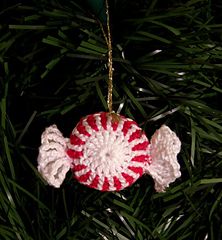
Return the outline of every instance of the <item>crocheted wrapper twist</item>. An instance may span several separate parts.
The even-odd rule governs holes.
[[[150,153],[151,151],[152,164],[146,166],[146,172],[150,174],[154,180],[155,184],[155,190],[158,192],[164,192],[169,185],[171,183],[181,176],[180,166],[177,160],[177,155],[180,151],[181,143],[179,139],[173,131],[168,127],[164,125],[156,131],[152,137],[150,143],[151,141],[150,147],[151,145]]]
[[[42,176],[47,182],[49,184],[57,188],[61,185],[65,178],[67,172],[69,171],[71,163],[71,160],[66,153],[67,143],[69,139],[64,138],[60,131],[57,129],[56,125],[51,125],[53,126],[48,127],[43,133],[41,137],[41,145],[39,149],[39,153],[37,161],[38,161],[38,170]]]
[[[72,170],[76,179],[81,183],[89,187],[104,191],[118,191],[127,187],[134,183],[138,178],[144,174],[145,170],[144,166],[150,163],[151,161],[149,153],[149,141],[144,133],[133,120],[120,116],[116,119],[108,113],[103,112],[101,113],[93,114],[81,119],[72,132],[70,138],[70,143],[67,144],[68,148],[67,153],[72,160]]]

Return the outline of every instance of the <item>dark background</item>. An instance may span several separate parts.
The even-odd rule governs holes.
[[[61,0],[22,1],[1,1],[0,8],[0,95],[1,99],[0,186],[0,239],[181,239],[221,239],[222,230],[221,211],[222,154],[221,67],[222,52],[221,39],[221,21],[220,16],[222,4],[208,0],[172,1],[151,0],[129,1],[122,0],[110,1],[110,11],[113,46],[114,81],[114,110],[118,109],[120,103],[125,103],[120,113],[136,120],[149,136],[164,123],[168,125],[175,131],[182,141],[182,149],[178,158],[181,165],[182,177],[172,184],[166,193],[155,193],[152,179],[148,176],[144,176],[131,187],[117,193],[104,193],[90,189],[76,182],[70,172],[59,190],[46,185],[36,170],[38,151],[42,131],[51,124],[56,123],[67,138],[81,117],[99,111],[106,111],[107,81],[107,48],[99,22],[105,26],[105,11],[102,1],[81,1]]]

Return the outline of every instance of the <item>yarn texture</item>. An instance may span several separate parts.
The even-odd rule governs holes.
[[[76,127],[73,131],[71,135],[67,153],[73,160],[73,165],[72,169],[75,177],[78,181],[89,187],[104,191],[118,191],[134,183],[145,172],[144,164],[148,164],[151,161],[148,148],[149,142],[145,134],[144,133],[133,120],[120,116],[116,122],[111,115],[107,113],[99,113],[97,114],[90,115],[80,120]]]
[[[115,115],[105,112],[92,114],[82,118],[73,130],[69,139],[64,138],[55,125],[49,126],[42,135],[42,144],[39,150],[38,165],[38,170],[45,180],[51,185],[55,187],[59,187],[63,181],[68,170],[71,168],[74,178],[86,186],[102,191],[119,191],[131,185],[140,177],[146,173],[151,175],[154,179],[156,191],[161,192],[165,190],[176,178],[180,177],[180,167],[177,161],[177,154],[179,153],[181,144],[179,139],[174,132],[170,130],[167,126],[163,126],[155,132],[150,143],[143,131],[135,121],[120,115]]]
[[[48,184],[57,188],[59,188],[63,181],[64,181],[66,174],[69,170],[71,165],[71,160],[66,153],[66,148],[68,139],[65,139],[62,134],[57,128],[56,125],[51,125],[53,126],[48,127],[43,133],[41,137],[41,145],[39,149],[39,153],[37,161],[38,161],[38,170],[42,176],[47,182]]]
[[[155,132],[151,139],[151,147],[150,151],[151,151],[152,164],[147,165],[147,172],[151,175],[154,180],[155,184],[155,188],[157,192],[164,192],[171,182],[173,182],[181,176],[180,170],[180,166],[177,160],[177,155],[179,152],[181,147],[181,143],[179,139],[173,131],[171,131],[169,127],[163,125],[160,129]]]

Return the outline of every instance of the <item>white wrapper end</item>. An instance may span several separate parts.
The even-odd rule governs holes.
[[[154,180],[155,184],[155,188],[157,192],[164,192],[169,185],[171,183],[181,176],[180,166],[177,160],[177,155],[180,151],[181,143],[179,139],[173,131],[167,126],[163,125],[162,127],[155,132],[151,139],[150,151],[152,160],[151,164],[147,166],[147,170]]]
[[[58,129],[56,125],[49,126],[51,127],[46,128],[41,137],[41,145],[39,149],[39,153],[37,161],[38,161],[38,170],[39,172],[49,185],[59,188],[63,181],[64,181],[66,174],[69,170],[71,166],[71,159],[67,156],[66,151],[66,147],[68,140],[69,139],[64,138],[62,134]]]

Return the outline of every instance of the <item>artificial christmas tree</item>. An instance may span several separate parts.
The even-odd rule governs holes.
[[[176,132],[182,143],[181,151],[178,157],[182,175],[175,183],[171,184],[165,193],[156,193],[153,188],[153,179],[148,175],[139,179],[130,187],[118,192],[100,192],[84,186],[73,179],[70,172],[59,190],[46,185],[36,169],[39,143],[39,137],[46,126],[56,123],[65,136],[69,136],[69,130],[78,123],[80,118],[108,108],[106,102],[108,86],[107,77],[107,46],[100,26],[104,24],[104,13],[95,11],[88,1],[44,1],[2,1],[0,14],[0,94],[1,98],[0,197],[0,239],[170,239],[221,239],[221,182],[222,168],[221,164],[222,114],[220,103],[222,88],[220,79],[222,50],[221,45],[220,21],[221,4],[209,1],[130,1],[122,0],[110,2],[111,27],[113,39],[113,107],[118,113],[136,121],[138,125],[148,136],[152,136],[156,129],[165,124]]]

